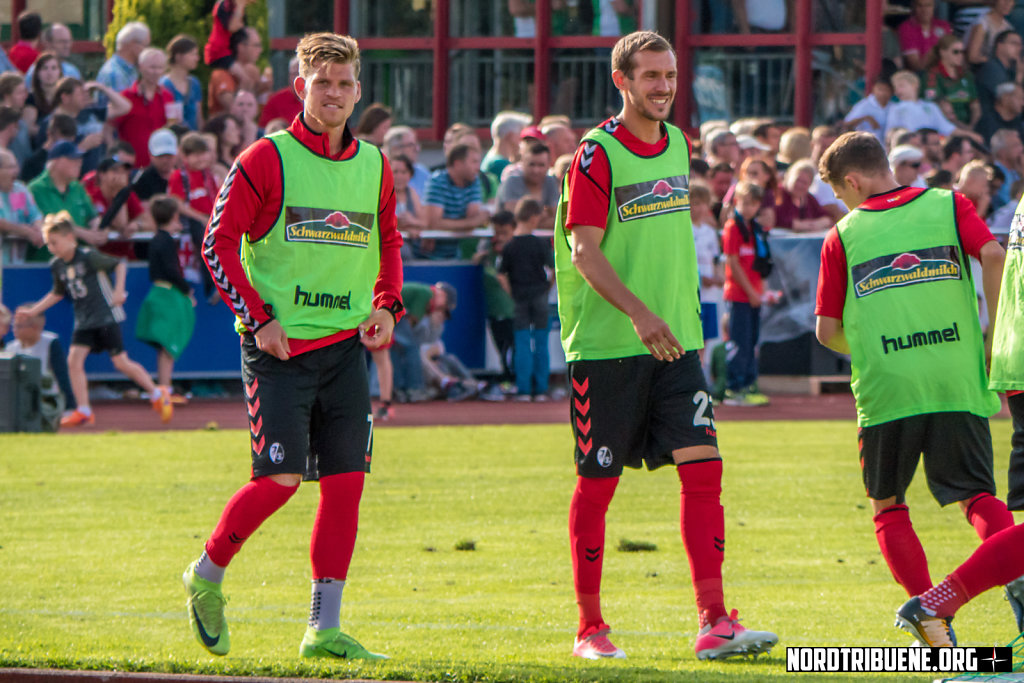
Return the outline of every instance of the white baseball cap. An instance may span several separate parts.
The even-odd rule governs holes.
[[[770,151],[771,147],[761,142],[752,136],[743,134],[736,136],[736,141],[738,145],[742,150],[755,149],[762,151]]]
[[[907,162],[912,163],[920,161],[924,158],[924,153],[918,148],[912,145],[899,145],[892,150],[888,156],[888,160],[891,168],[895,169],[899,164]]]
[[[174,133],[169,129],[163,128],[155,131],[151,134],[148,143],[148,148],[150,156],[156,156],[176,154],[178,149],[178,140]]]

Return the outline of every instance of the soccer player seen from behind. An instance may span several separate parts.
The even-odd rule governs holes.
[[[564,184],[554,237],[559,313],[572,390],[571,413],[578,481],[570,508],[570,539],[579,622],[573,655],[592,659],[625,657],[624,651],[612,644],[600,608],[601,573],[605,546],[605,516],[624,467],[675,465],[681,482],[680,525],[698,607],[699,630],[695,650],[700,660],[766,652],[779,640],[774,633],[746,629],[726,607],[723,593],[724,513],[720,501],[722,469],[712,408],[697,352],[703,346],[695,246],[688,207],[689,141],[679,129],[667,123],[677,86],[676,56],[667,40],[648,30],[621,37],[612,51],[612,79],[624,98],[621,112],[588,133],[577,151]]]
[[[228,564],[250,536],[295,493],[303,477],[319,480],[320,496],[311,538],[312,592],[309,623],[299,649],[300,656],[351,659],[380,659],[340,630],[340,605],[357,533],[359,504],[372,453],[372,419],[364,348],[376,349],[388,342],[401,309],[402,267],[390,167],[377,147],[355,140],[345,124],[360,96],[358,44],[350,37],[327,33],[306,35],[296,47],[301,69],[293,85],[304,106],[288,128],[259,140],[242,152],[225,179],[208,226],[202,253],[224,300],[232,307],[241,338],[242,376],[250,424],[251,479],[228,502],[201,555],[183,574],[194,636],[211,653],[224,656],[230,648],[221,584]]]
[[[816,307],[818,340],[831,349],[851,356],[853,390],[857,408],[860,463],[880,549],[896,581],[913,597],[932,588],[926,555],[912,525],[905,496],[922,454],[929,489],[941,506],[956,502],[982,540],[1014,524],[1006,505],[994,496],[993,456],[988,417],[1000,410],[998,397],[988,389],[984,346],[968,257],[980,259],[990,319],[994,319],[1004,252],[965,196],[938,188],[925,190],[897,185],[881,145],[871,133],[845,133],[827,149],[819,164],[822,177],[851,210],[827,235],[822,248]]]
[[[171,419],[173,412],[170,387],[156,385],[143,367],[129,357],[124,348],[120,324],[126,318],[121,306],[127,298],[125,287],[127,268],[125,262],[78,243],[71,218],[66,210],[46,216],[42,230],[46,246],[53,256],[50,265],[53,287],[42,299],[30,306],[20,307],[16,313],[16,320],[29,320],[44,312],[67,296],[71,297],[74,316],[74,324],[68,356],[68,369],[72,390],[78,407],[60,420],[61,428],[95,424],[95,418],[90,405],[84,362],[90,353],[108,352],[114,368],[133,381],[149,395],[153,408],[165,423]],[[114,273],[114,283],[110,279],[109,274]]]

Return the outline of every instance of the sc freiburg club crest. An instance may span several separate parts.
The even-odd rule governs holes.
[[[289,242],[309,242],[339,246],[356,247],[366,249],[369,245],[374,218],[372,214],[359,212],[288,206],[285,211],[285,240]]]
[[[614,192],[619,221],[624,222],[655,215],[689,210],[688,178],[684,175],[667,178],[614,188]]]

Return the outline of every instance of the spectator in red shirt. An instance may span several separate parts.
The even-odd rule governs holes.
[[[17,20],[19,35],[19,41],[9,49],[8,56],[13,65],[23,73],[27,72],[39,55],[40,37],[42,30],[42,20],[40,15],[34,11],[27,10],[20,13]]]
[[[736,207],[734,214],[724,225],[722,236],[726,268],[724,296],[729,308],[729,336],[735,348],[728,361],[726,405],[764,405],[769,400],[756,388],[757,376],[756,349],[759,341],[760,313],[764,288],[761,274],[754,267],[760,228],[756,220],[763,197],[763,189],[748,181],[740,181],[734,192]]]
[[[200,261],[199,246],[203,244],[203,233],[213,211],[218,186],[210,169],[213,162],[213,155],[205,137],[199,133],[191,132],[182,137],[180,144],[180,155],[184,167],[173,170],[168,182],[168,193],[182,200],[180,208],[182,222],[185,228],[183,232],[183,242],[190,240],[192,245],[191,252],[194,256],[196,263],[188,265],[196,267],[203,278],[205,296],[214,304],[218,298],[208,271]]]
[[[797,232],[812,232],[825,230],[832,225],[834,221],[829,214],[809,192],[817,174],[814,164],[808,158],[793,163],[786,171],[782,187],[776,199],[775,212],[775,227],[790,229]]]
[[[213,20],[210,34],[204,49],[204,61],[211,69],[227,71],[237,83],[243,83],[248,87],[252,87],[244,64],[237,60],[237,41],[243,38],[246,29],[245,20],[245,9],[249,4],[253,4],[256,0],[217,0],[212,11]]]
[[[302,102],[295,93],[293,84],[298,75],[299,66],[297,58],[292,58],[289,62],[288,81],[286,86],[271,95],[264,106],[258,120],[260,126],[265,128],[270,121],[280,118],[290,123],[298,113],[302,111]]]
[[[235,54],[231,47],[231,37],[245,27],[245,10],[247,6],[256,0],[217,0],[212,9],[213,20],[209,37],[205,45],[203,54],[205,63],[213,69],[230,69],[235,61]]]
[[[143,167],[149,164],[148,139],[154,131],[176,122],[180,107],[176,106],[173,95],[158,83],[167,66],[167,56],[160,48],[147,48],[139,55],[139,81],[121,93],[133,104],[130,112],[116,120],[117,131],[120,138],[130,143],[136,151],[138,166]]]
[[[927,60],[929,52],[940,38],[953,32],[950,24],[934,17],[935,0],[912,0],[912,14],[898,27],[897,32],[906,67],[913,71],[923,71],[928,67]]]
[[[269,66],[261,72],[256,63],[260,56],[263,48],[261,36],[254,28],[246,27],[231,35],[230,44],[236,59],[230,69],[220,68],[213,69],[210,76],[207,99],[208,114],[212,115],[229,109],[237,90],[244,89],[253,91],[262,102],[272,85],[272,71]]]
[[[135,259],[136,255],[131,238],[135,233],[149,229],[144,220],[146,215],[140,201],[133,191],[129,181],[131,164],[117,155],[103,159],[99,164],[95,174],[83,180],[83,184],[96,209],[97,214],[101,215],[100,230],[117,231],[118,237],[108,242],[100,249],[106,253],[123,258]]]

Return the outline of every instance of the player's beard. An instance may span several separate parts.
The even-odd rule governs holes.
[[[649,120],[657,122],[662,122],[668,119],[671,112],[671,106],[674,100],[675,92],[662,93],[657,94],[667,96],[668,101],[664,109],[664,115],[653,110],[654,105],[650,104],[647,98],[655,94],[653,92],[643,96],[630,88],[627,92],[632,108],[641,116]]]

